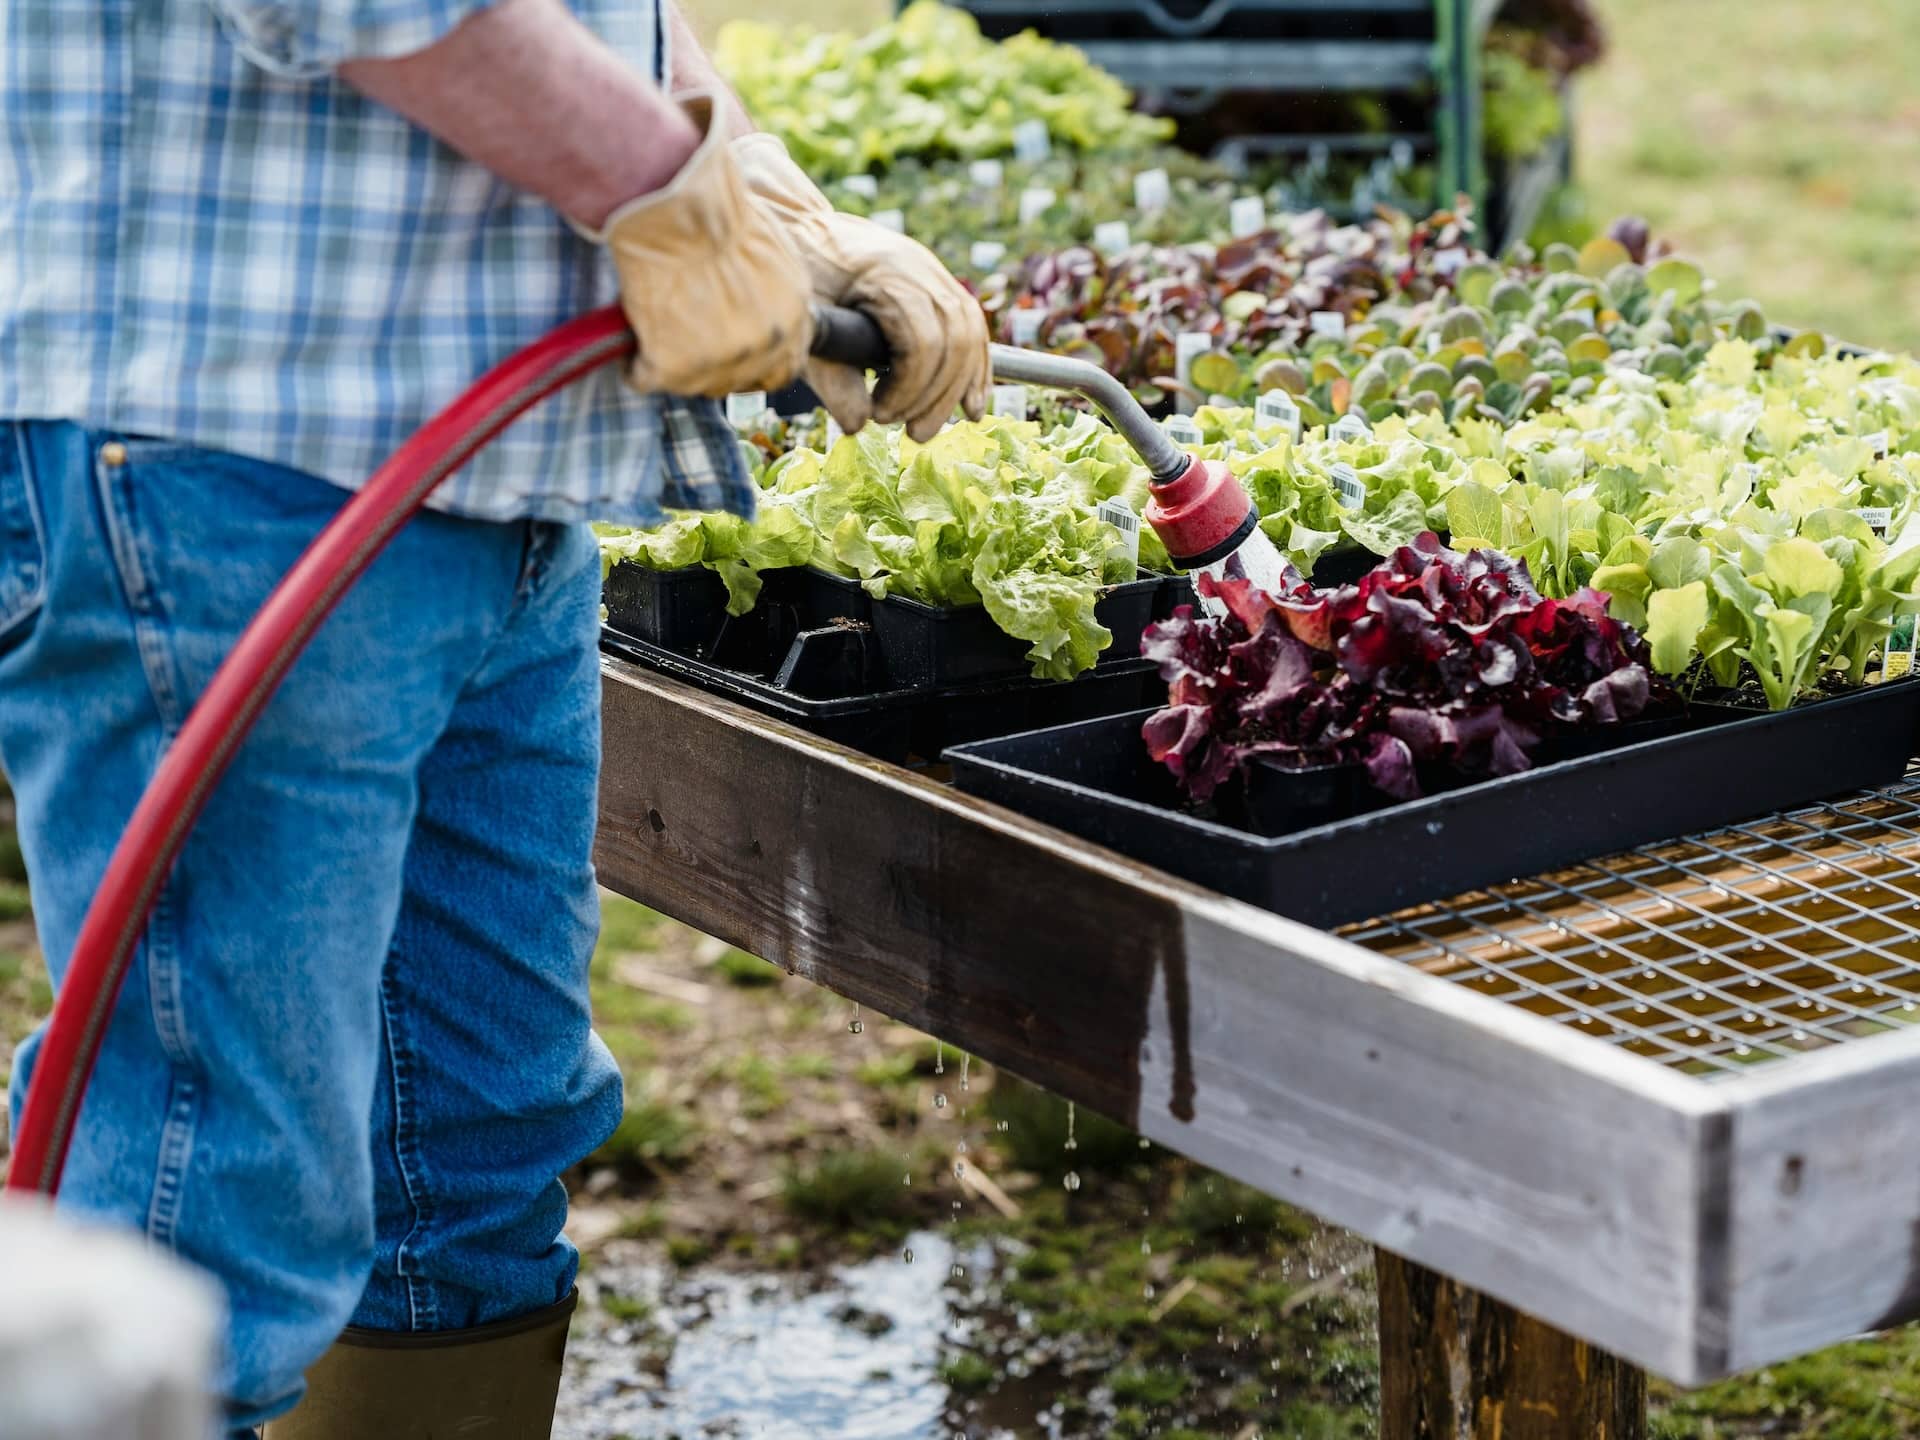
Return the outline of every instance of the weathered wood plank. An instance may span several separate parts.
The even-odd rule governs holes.
[[[1646,1374],[1609,1354],[1427,1269],[1381,1250],[1376,1252],[1381,1360],[1381,1440],[1643,1440],[1647,1432]]]
[[[1920,1104],[1920,1031],[1906,1030],[1863,1039],[1762,1070],[1723,1087],[1730,1109],[1726,1233],[1710,1250],[1714,1288],[1728,1298],[1728,1348],[1720,1368],[1738,1370],[1769,1363],[1857,1334],[1920,1318]]]
[[[1303,926],[1215,895],[662,679],[609,663],[599,865],[605,883],[897,1019],[928,1030],[1188,1154],[1669,1376],[1697,1380],[1698,1228],[1705,1137],[1718,1109],[1707,1087]]]

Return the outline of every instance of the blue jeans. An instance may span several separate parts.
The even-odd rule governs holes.
[[[568,1200],[556,1177],[610,1134],[622,1111],[619,1072],[589,1023],[588,966],[599,917],[590,854],[599,758],[596,545],[585,527],[489,524],[426,514],[406,528],[315,637],[210,802],[155,910],[111,1022],[65,1172],[64,1205],[138,1228],[220,1279],[231,1309],[230,1424],[253,1425],[291,1406],[307,1367],[346,1325],[436,1331],[485,1323],[555,1302],[573,1285],[578,1255],[560,1233]],[[62,422],[0,422],[0,758],[13,782],[40,935],[57,984],[109,852],[165,746],[249,617],[346,495],[304,473],[167,442],[106,436]],[[16,1120],[36,1048],[30,1040],[16,1058],[11,1096]]]

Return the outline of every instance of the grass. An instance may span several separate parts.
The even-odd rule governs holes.
[[[698,1121],[684,1106],[650,1100],[628,1106],[613,1134],[589,1158],[589,1165],[606,1165],[630,1173],[654,1173],[661,1169],[685,1163],[694,1154],[698,1144]]]
[[[770,963],[736,948],[728,948],[713,963],[714,973],[726,983],[741,988],[764,988],[778,986],[783,973]]]
[[[1809,5],[1797,0],[1607,0],[1601,10],[1613,40],[1609,59],[1578,82],[1578,168],[1596,219],[1637,210],[1707,266],[1726,292],[1752,295],[1781,322],[1818,326],[1863,343],[1920,349],[1920,243],[1912,225],[1920,207],[1920,96],[1909,79],[1920,65],[1920,8],[1910,0],[1856,0],[1845,6]]]
[[[798,1218],[815,1223],[844,1229],[895,1221],[906,1213],[903,1163],[897,1156],[877,1150],[851,1150],[827,1154],[808,1166],[789,1170],[782,1180],[781,1197],[788,1210]]]

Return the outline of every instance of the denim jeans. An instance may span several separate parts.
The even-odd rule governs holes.
[[[231,1309],[229,1423],[247,1427],[291,1406],[307,1367],[346,1325],[436,1331],[484,1323],[555,1302],[572,1286],[578,1256],[560,1233],[568,1199],[556,1177],[610,1134],[621,1113],[620,1074],[589,1024],[588,965],[599,917],[590,856],[599,755],[596,545],[585,527],[489,524],[427,513],[410,524],[318,632],[209,803],[157,905],[111,1020],[65,1173],[63,1204],[138,1228],[220,1279]],[[63,422],[0,422],[0,757],[12,781],[42,943],[57,983],[112,846],[169,739],[270,587],[347,497],[301,472],[166,442],[93,433]],[[31,1039],[16,1058],[11,1096],[15,1121],[36,1048]]]

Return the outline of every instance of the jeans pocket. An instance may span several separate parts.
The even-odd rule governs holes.
[[[32,464],[29,457],[24,429],[18,423],[0,422],[0,654],[22,640],[45,601],[46,579],[45,542]]]

